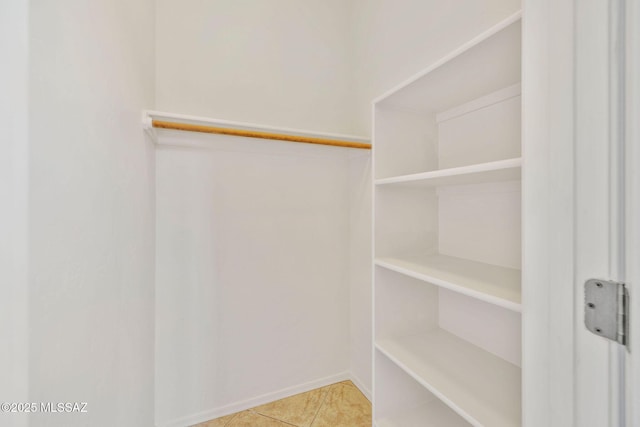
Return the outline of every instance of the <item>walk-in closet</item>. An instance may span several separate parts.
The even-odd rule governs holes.
[[[503,0],[0,0],[0,407],[1,427],[640,427],[640,301],[638,297],[640,231],[640,0]]]

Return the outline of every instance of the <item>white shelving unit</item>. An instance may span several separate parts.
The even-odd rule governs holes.
[[[413,78],[374,101],[374,422],[378,427],[461,426],[511,427],[521,425],[521,235],[521,150],[520,146],[521,106],[521,14],[516,14],[486,31]]]

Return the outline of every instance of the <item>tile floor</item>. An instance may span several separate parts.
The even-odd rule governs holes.
[[[309,391],[234,414],[199,424],[193,427],[338,427],[371,427],[371,404],[355,385],[350,380],[338,383]]]

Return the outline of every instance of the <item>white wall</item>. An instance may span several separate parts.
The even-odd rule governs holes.
[[[457,47],[520,8],[520,0],[353,0],[353,65],[355,92],[354,133],[370,134],[371,120],[370,101],[415,74]]]
[[[20,0],[3,0],[0,4],[0,55],[3,59],[3,64],[0,68],[0,150],[0,290],[0,341],[0,402],[28,402],[28,258],[27,247],[28,225],[28,207],[27,203],[28,185],[28,106],[27,102],[28,86],[28,3]],[[1,413],[0,422],[3,426],[15,427],[27,425],[27,416],[22,414],[9,414]]]
[[[348,0],[300,1],[292,0],[271,0],[267,2],[244,0],[185,1],[157,0],[157,109],[226,119],[333,132],[370,134],[370,100],[427,66],[453,49],[520,8],[520,0]]]
[[[144,138],[140,123],[140,110],[154,105],[154,0],[63,0],[54,2],[30,2],[30,142],[29,245],[30,249],[29,330],[30,402],[88,402],[87,414],[38,414],[33,416],[32,426],[152,426],[153,420],[154,202],[154,147]]]
[[[339,133],[351,133],[353,129],[351,83],[350,1],[341,0],[271,0],[267,1],[235,0],[187,1],[157,0],[157,109],[224,119]]]
[[[349,369],[349,291],[347,274],[349,258],[349,198],[348,149],[221,136],[167,132],[163,130],[157,154],[156,422],[158,426],[189,425],[342,379]]]
[[[158,277],[156,414],[159,425],[186,424],[249,406],[263,397],[316,385],[355,366],[361,382],[370,387],[370,313],[368,269],[352,268],[369,262],[365,160],[349,160],[349,151],[274,143],[224,139],[226,149],[213,151],[160,150],[158,160]],[[157,1],[157,110],[337,133],[353,132],[353,105],[351,21],[351,2],[340,0],[272,0],[268,2],[227,0],[178,2],[163,0]],[[169,237],[191,229],[198,233],[175,242]],[[220,206],[221,202],[235,193],[234,206]],[[242,178],[243,174],[261,177],[257,183]],[[281,266],[286,258],[297,260],[290,268]],[[251,298],[249,314],[242,308],[246,297]],[[352,225],[359,240],[351,247]],[[349,203],[349,196],[358,198],[353,210]],[[185,138],[192,142],[203,139],[193,135]],[[350,286],[352,276],[361,288]],[[235,154],[238,144],[248,148]],[[350,339],[350,330],[362,335]],[[353,324],[350,313],[357,313]],[[348,305],[357,299],[356,308]]]

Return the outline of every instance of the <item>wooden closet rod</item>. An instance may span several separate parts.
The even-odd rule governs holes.
[[[316,144],[361,149],[371,149],[371,144],[343,140],[303,136],[257,131],[209,126],[156,120],[152,120],[152,127],[157,128],[216,134],[276,140],[292,142]]]

